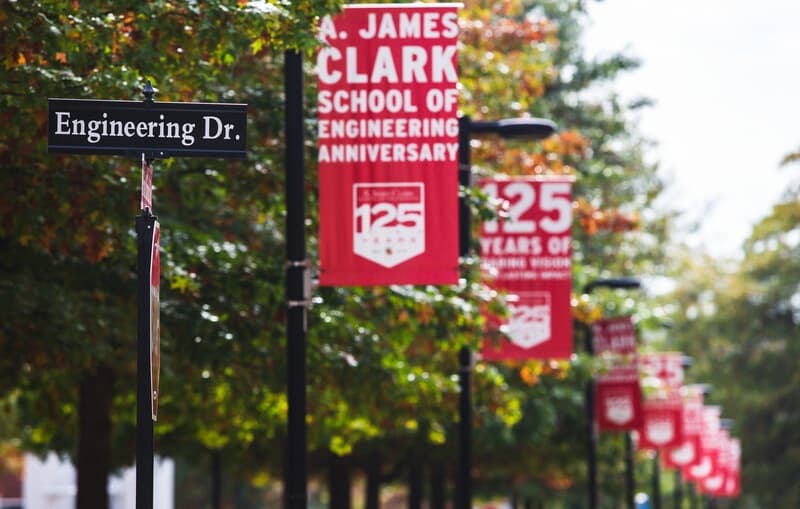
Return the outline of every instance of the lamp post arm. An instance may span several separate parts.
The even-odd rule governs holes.
[[[471,121],[471,131],[475,133],[490,133],[497,134],[504,138],[544,139],[556,132],[557,128],[555,123],[546,119],[527,117],[522,117],[518,118],[509,118],[492,121]]]
[[[590,294],[594,289],[602,287],[616,289],[637,289],[641,287],[641,282],[636,278],[618,277],[620,278],[615,278],[599,279],[591,281],[584,286],[582,292],[584,294]]]

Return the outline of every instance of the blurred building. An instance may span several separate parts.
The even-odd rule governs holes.
[[[16,507],[20,509],[74,509],[76,493],[76,473],[71,461],[60,459],[57,455],[50,453],[44,461],[30,454],[25,454],[21,485],[21,500],[17,499],[17,505],[7,505],[14,501],[0,502],[0,509]],[[174,462],[170,459],[157,458],[154,467],[154,509],[174,509]],[[126,468],[109,479],[108,485],[110,509],[135,509],[135,468]]]

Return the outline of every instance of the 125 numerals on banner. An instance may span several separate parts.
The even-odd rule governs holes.
[[[501,198],[509,201],[508,215],[501,221],[488,221],[483,224],[483,234],[501,234],[525,236],[525,247],[518,240],[517,251],[532,255],[541,255],[560,256],[570,252],[572,216],[571,184],[567,182],[542,182],[538,184],[539,192],[537,197],[536,188],[532,182],[510,182],[502,187],[502,196],[498,196],[498,182],[489,182],[483,185],[482,190],[493,200]]]

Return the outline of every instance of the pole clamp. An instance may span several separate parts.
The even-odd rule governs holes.
[[[290,308],[302,307],[309,309],[312,304],[311,293],[312,295],[312,288],[311,273],[309,269],[310,263],[306,260],[288,260],[285,265],[287,269],[298,268],[303,268],[303,300],[288,300],[286,305]]]

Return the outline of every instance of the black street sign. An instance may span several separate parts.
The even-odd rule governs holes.
[[[192,103],[104,100],[48,99],[48,151],[52,153],[74,153],[112,155],[139,155],[146,152],[149,158],[159,158],[189,156],[232,158],[244,158],[246,154],[246,121],[247,105],[230,103]]]

